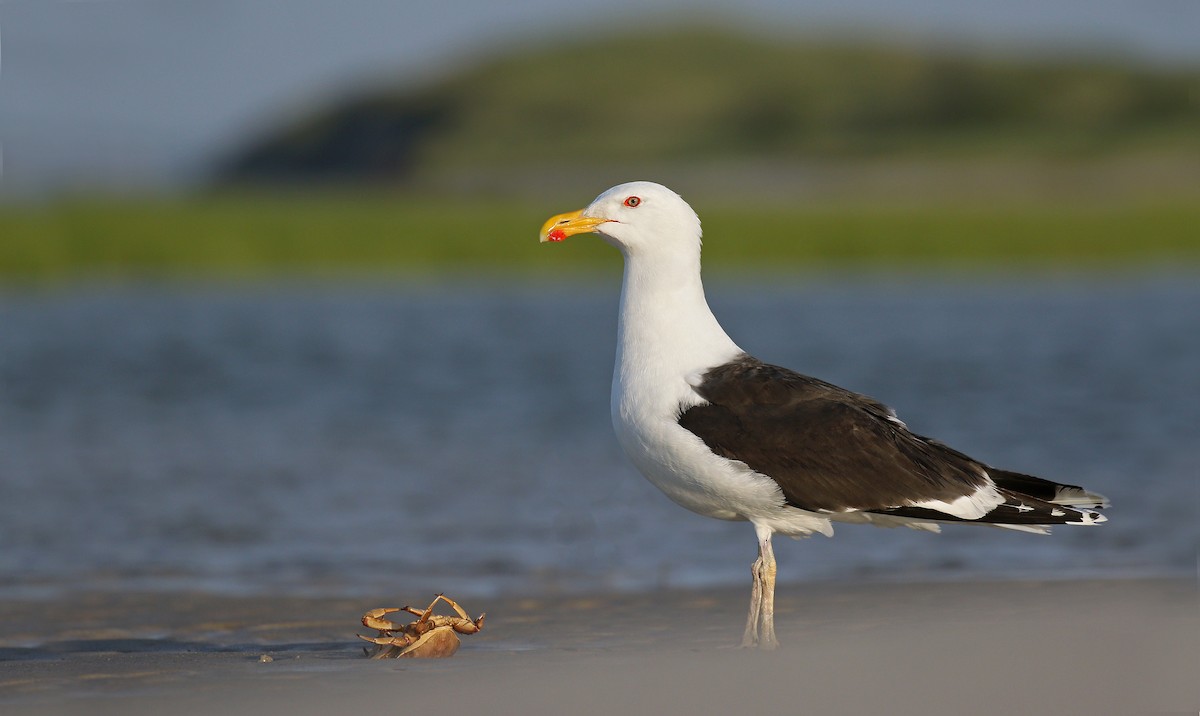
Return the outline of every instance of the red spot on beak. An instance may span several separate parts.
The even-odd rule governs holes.
[[[561,242],[566,238],[566,234],[560,229],[557,228],[550,231],[547,235],[547,240],[553,242]]]

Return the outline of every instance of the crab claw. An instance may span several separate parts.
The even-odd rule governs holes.
[[[361,621],[364,626],[382,631],[392,631],[402,629],[402,625],[396,623],[382,618],[384,615],[400,611],[400,608],[377,608],[370,610],[364,614]]]
[[[483,613],[476,619],[472,621],[465,620],[461,622],[453,624],[453,629],[457,632],[465,634],[473,634],[478,632],[482,629],[486,613]]]

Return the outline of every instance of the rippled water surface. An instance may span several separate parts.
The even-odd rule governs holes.
[[[433,590],[480,593],[742,583],[756,548],[749,525],[706,520],[672,505],[625,463],[608,425],[608,397],[616,317],[616,285],[482,286],[464,282],[412,288],[366,285],[101,289],[0,295],[0,593],[34,593],[79,587],[350,592]],[[857,279],[796,285],[716,284],[710,290],[713,308],[739,344],[761,357],[875,396],[895,407],[910,426],[996,465],[1086,484],[1114,499],[1109,523],[1099,528],[1060,528],[1050,538],[982,528],[950,527],[941,535],[840,525],[836,539],[776,540],[782,579],[1032,577],[1186,571],[1196,565],[1200,405],[1200,288],[1191,278],[961,282]]]

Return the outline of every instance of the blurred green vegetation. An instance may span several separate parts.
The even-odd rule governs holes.
[[[1200,70],[1143,66],[1114,60],[1009,55],[760,37],[696,28],[628,36],[568,35],[459,69],[423,87],[389,87],[334,104],[269,133],[225,162],[213,192],[171,199],[58,200],[39,205],[0,205],[0,279],[47,283],[72,279],[248,278],[381,273],[411,280],[447,274],[551,276],[618,266],[619,260],[604,243],[583,237],[552,248],[536,244],[536,231],[548,214],[576,208],[611,182],[656,177],[685,192],[704,220],[708,270],[764,272],[833,268],[971,269],[1041,267],[1055,270],[1200,265]]]
[[[0,206],[0,277],[6,283],[101,279],[130,280],[175,278],[246,279],[383,274],[410,280],[446,275],[551,277],[594,270],[618,270],[619,256],[603,242],[584,236],[560,245],[538,245],[536,233],[546,215],[575,206],[544,206],[512,201],[460,201],[402,196],[324,194],[218,195],[190,199],[55,203],[46,206]],[[707,270],[779,272],[833,268],[980,269],[1031,267],[1054,269],[1123,269],[1160,266],[1200,267],[1200,202],[1163,200],[1080,205],[979,205],[974,207],[851,205],[784,207],[777,205],[697,205],[704,221]]]
[[[581,28],[536,42],[535,49],[515,52],[469,66],[426,86],[387,86],[308,114],[252,143],[226,163],[222,177],[230,181],[384,179],[413,181],[496,168],[614,165],[740,159],[788,162],[831,159],[1029,157],[1076,159],[1132,152],[1200,156],[1200,70],[1143,66],[1115,59],[1010,54],[744,35],[702,28],[610,36]]]

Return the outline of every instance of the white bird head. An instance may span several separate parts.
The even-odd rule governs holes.
[[[617,185],[602,193],[584,209],[554,216],[545,222],[540,233],[540,242],[557,242],[576,234],[595,233],[622,251],[627,257],[647,253],[691,253],[687,249],[698,252],[701,234],[700,220],[694,211],[678,194],[666,187],[652,182],[638,181]]]

